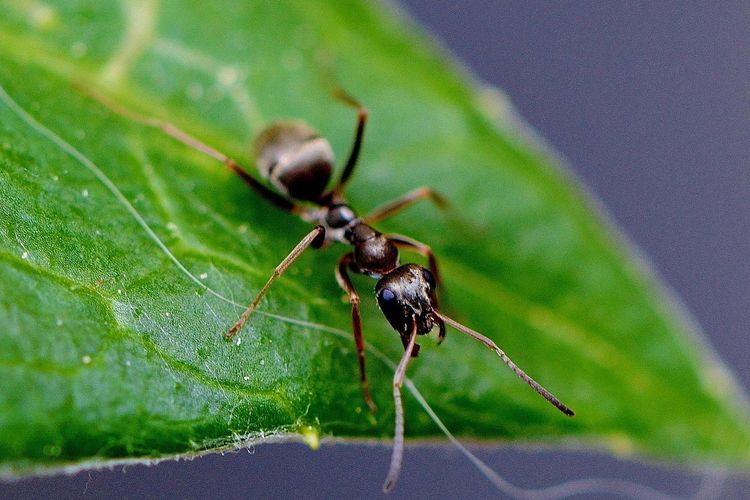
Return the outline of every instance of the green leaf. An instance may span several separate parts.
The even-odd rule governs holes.
[[[520,366],[576,410],[576,418],[565,418],[520,382],[489,350],[452,330],[441,347],[428,337],[408,373],[447,425],[457,435],[494,441],[575,443],[683,461],[721,463],[744,467],[750,462],[750,429],[744,397],[650,273],[553,158],[518,131],[523,128],[499,93],[479,89],[391,7],[360,2],[138,2],[79,1],[52,3],[5,1],[0,25],[0,267],[0,470],[6,474],[105,460],[190,454],[266,438],[300,434],[313,444],[319,435],[389,438],[393,428],[392,368],[370,352],[368,371],[379,412],[370,414],[361,396],[348,307],[334,279],[333,268],[344,247],[306,254],[272,289],[256,315],[235,344],[221,337],[290,249],[310,229],[307,224],[268,205],[217,162],[153,129],[117,114],[82,90],[95,88],[130,110],[171,121],[251,167],[247,141],[273,119],[302,118],[329,138],[340,159],[346,154],[353,134],[355,114],[330,96],[330,72],[371,110],[364,152],[348,193],[362,213],[421,184],[431,185],[452,201],[447,213],[423,203],[380,225],[382,231],[403,233],[431,244],[443,265],[449,313],[496,340]],[[365,338],[391,360],[399,360],[403,347],[373,303],[372,280],[360,276],[354,281],[363,295]],[[441,434],[412,397],[406,396],[407,438],[425,438]]]

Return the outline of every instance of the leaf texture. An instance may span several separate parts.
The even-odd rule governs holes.
[[[447,311],[495,340],[518,364],[577,411],[575,419],[564,418],[515,378],[490,351],[451,330],[441,347],[428,337],[408,374],[455,434],[490,441],[575,443],[683,461],[747,465],[750,455],[750,429],[744,397],[649,271],[553,157],[518,132],[517,120],[498,92],[481,90],[409,22],[387,5],[358,2],[187,2],[146,0],[119,2],[80,1],[46,3],[5,1],[0,22],[0,272],[0,471],[21,473],[70,464],[197,453],[254,440],[293,435],[388,438],[392,432],[391,367],[369,352],[368,371],[379,412],[370,413],[361,397],[349,311],[332,273],[342,247],[307,254],[275,285],[236,343],[221,338],[282,258],[310,228],[304,222],[270,207],[219,163],[155,130],[115,113],[84,90],[96,89],[126,108],[175,123],[252,168],[249,139],[274,119],[303,119],[329,138],[340,159],[346,156],[353,134],[355,113],[331,98],[332,75],[368,106],[370,114],[363,155],[349,190],[350,202],[363,213],[422,184],[436,188],[452,202],[443,213],[425,202],[378,226],[382,231],[404,233],[430,244],[443,264]],[[356,278],[363,300],[366,339],[389,360],[398,360],[403,347],[374,304],[372,279]],[[407,438],[439,437],[439,431],[413,399],[406,396]]]

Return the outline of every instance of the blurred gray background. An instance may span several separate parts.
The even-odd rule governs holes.
[[[750,162],[750,4],[741,2],[588,2],[400,0],[401,5],[426,26],[481,79],[506,91],[521,114],[566,158],[579,177],[593,190],[695,315],[713,345],[747,390],[750,383]],[[0,498],[38,497],[193,498],[260,498],[283,497],[322,498],[378,498],[390,455],[390,447],[344,445],[312,451],[301,445],[266,445],[247,452],[151,467],[135,466],[0,485]],[[518,485],[539,487],[582,477],[626,478],[677,495],[692,496],[699,490],[701,476],[660,466],[623,462],[593,453],[505,449],[479,450],[479,455],[497,471]],[[400,483],[390,498],[433,497],[485,498],[499,494],[456,450],[447,446],[409,448]],[[721,498],[746,498],[750,479],[733,476],[724,481]],[[619,498],[597,494],[585,498]]]

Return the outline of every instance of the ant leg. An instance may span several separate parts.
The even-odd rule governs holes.
[[[436,258],[431,248],[425,244],[406,236],[395,234],[389,234],[385,236],[398,247],[409,250],[415,251],[428,259],[428,263],[429,269],[435,280],[435,285],[441,287],[442,294],[444,295],[445,291],[442,283]],[[435,318],[435,323],[437,323],[439,328],[438,339],[438,345],[444,341],[446,334],[445,323],[439,318]],[[435,309],[439,309],[439,304],[437,296],[433,297],[433,305]]]
[[[347,161],[345,165],[340,178],[332,191],[334,197],[340,196],[343,192],[357,162],[361,148],[366,123],[368,116],[368,111],[361,103],[342,89],[338,88],[333,91],[334,96],[346,104],[357,109],[358,113],[357,127],[354,141]]]
[[[308,247],[318,248],[323,243],[325,236],[325,229],[321,226],[316,226],[313,230],[304,237],[282,261],[274,270],[271,276],[252,302],[242,314],[238,320],[225,334],[226,340],[231,340],[234,335],[240,331],[250,315],[254,312],[263,296],[265,295],[275,280],[281,276],[296,260]]]
[[[393,392],[395,411],[395,424],[394,441],[389,471],[385,482],[383,486],[383,490],[386,494],[392,490],[400,474],[403,457],[404,443],[404,418],[401,394],[400,390],[403,384],[407,366],[412,356],[412,352],[414,348],[417,331],[417,325],[414,320],[412,327],[408,343],[393,378]]]
[[[221,162],[235,173],[247,184],[261,196],[280,209],[297,214],[304,212],[302,208],[296,205],[292,201],[270,189],[258,181],[233,159],[210,146],[172,124],[156,118],[144,116],[134,112],[118,104],[111,99],[91,89],[78,86],[82,91],[97,100],[113,112],[140,124],[158,129],[182,143],[207,155]]]
[[[433,275],[437,286],[441,286],[442,283],[438,267],[437,260],[431,248],[427,245],[418,241],[403,235],[397,234],[387,234],[386,238],[394,243],[398,247],[416,252],[428,259],[429,270]]]
[[[418,201],[428,199],[437,205],[441,209],[447,208],[448,204],[447,200],[441,195],[429,187],[421,187],[406,194],[401,197],[375,209],[369,214],[363,218],[364,223],[371,225],[388,218]]]
[[[360,298],[349,277],[347,272],[347,268],[353,259],[353,254],[350,253],[343,256],[339,261],[336,271],[336,278],[338,283],[347,294],[352,307],[352,323],[359,363],[360,378],[364,399],[372,412],[376,412],[377,408],[372,399],[369,388],[369,383],[366,374],[365,364],[364,341],[360,311],[359,306]]]

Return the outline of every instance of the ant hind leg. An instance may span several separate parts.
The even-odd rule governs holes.
[[[341,88],[336,88],[333,92],[334,97],[346,104],[358,110],[357,126],[354,141],[346,163],[343,169],[342,174],[332,192],[334,198],[342,195],[357,163],[363,140],[364,132],[368,116],[368,111],[360,102]]]
[[[109,97],[89,88],[78,85],[80,90],[98,101],[113,112],[140,124],[158,129],[182,143],[207,155],[221,162],[238,176],[261,196],[278,208],[296,214],[302,214],[305,210],[285,197],[265,186],[257,180],[235,160],[179,128],[172,123],[155,118],[141,115],[117,103]]]

